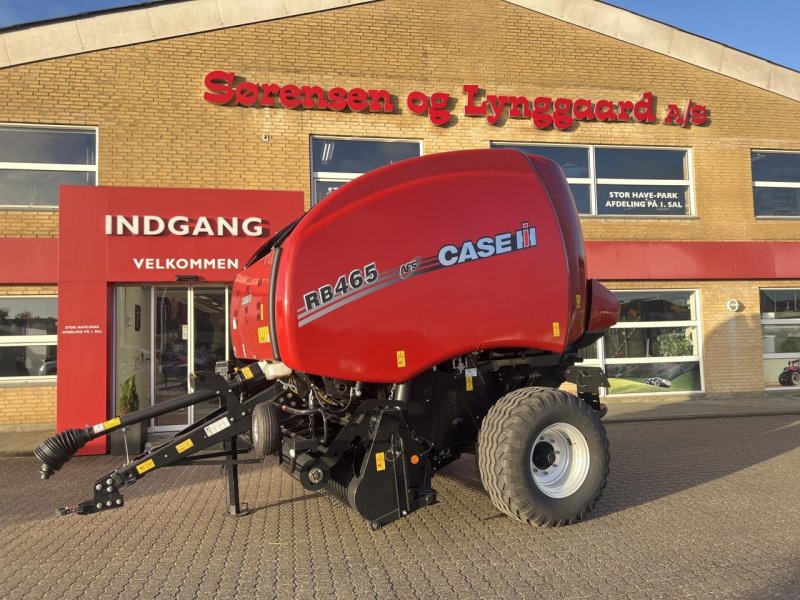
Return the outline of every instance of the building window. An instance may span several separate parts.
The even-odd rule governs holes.
[[[679,217],[693,215],[693,209],[690,158],[688,149],[629,147],[545,145],[491,143],[492,148],[510,148],[547,157],[559,164],[564,172],[571,189],[579,213],[583,215],[659,217]]]
[[[422,155],[422,143],[418,141],[400,140],[341,138],[324,137],[312,137],[311,142],[312,188],[312,205],[317,203],[344,184],[363,174],[380,167],[410,158]]]
[[[97,130],[60,127],[48,127],[0,125],[0,207],[25,208],[52,208],[58,206],[59,185],[96,185],[97,175]]]
[[[800,152],[751,151],[751,164],[753,184],[754,210],[756,217],[800,217]]]
[[[800,386],[800,289],[785,289],[760,289],[760,300],[763,356],[765,387],[775,387]]]
[[[598,364],[604,368],[611,384],[610,394],[631,394],[703,391],[699,344],[699,322],[697,316],[697,291],[669,290],[665,291],[621,291],[616,293],[621,305],[620,320],[598,343],[580,352],[587,364]]]
[[[54,379],[56,372],[57,348],[57,297],[41,296],[30,297],[18,296],[11,297],[0,297],[0,377],[4,380],[11,378],[38,378],[49,377]]]

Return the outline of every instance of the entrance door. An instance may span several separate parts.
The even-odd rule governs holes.
[[[153,358],[153,403],[158,404],[187,393],[189,382],[189,306],[190,288],[182,287],[154,287],[155,310]],[[155,418],[152,425],[157,429],[168,429],[184,427],[190,423],[189,409],[185,408]]]
[[[226,287],[184,286],[164,286],[120,286],[116,288],[115,345],[115,388],[118,394],[122,382],[131,375],[135,375],[141,408],[166,401],[194,390],[192,373],[199,371],[213,371],[216,362],[229,359],[228,307],[230,294]],[[217,409],[217,403],[206,403],[165,414],[152,420],[151,431],[177,431]]]

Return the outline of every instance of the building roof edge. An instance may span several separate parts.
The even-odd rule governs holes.
[[[791,69],[681,29],[597,0],[504,0],[504,1],[631,44],[734,79],[800,102],[800,72]]]
[[[379,1],[368,0],[185,0],[180,2],[156,2],[51,21],[23,25],[0,31],[0,68],[8,67],[55,58],[301,15]],[[703,37],[597,0],[502,0],[509,3],[631,44],[734,79],[800,102],[800,73],[791,69]]]
[[[95,51],[290,17],[379,1],[375,0],[185,0],[181,2],[155,2],[142,5],[79,15],[75,17],[22,25],[0,30],[0,68]]]

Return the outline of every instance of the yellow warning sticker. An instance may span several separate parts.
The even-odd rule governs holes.
[[[152,459],[148,459],[148,460],[136,466],[136,470],[140,475],[145,473],[155,468],[155,464]]]
[[[104,430],[106,430],[119,426],[121,423],[119,416],[111,419],[104,422],[103,425]]]
[[[553,336],[556,337],[560,337],[560,323],[558,322],[553,322]]]
[[[258,335],[258,339],[260,343],[269,343],[269,326],[262,326],[257,329]]]
[[[576,294],[576,304],[577,308],[581,308],[582,304],[582,298],[581,294]]]
[[[397,360],[397,364],[398,368],[402,368],[406,367],[406,361],[405,352],[402,350],[398,350],[396,353]]]
[[[385,458],[385,452],[380,452],[375,454],[376,462],[376,471],[383,471],[386,469]]]
[[[473,378],[472,376],[467,376],[466,379],[466,390],[469,391],[473,391],[474,387]]]
[[[184,452],[188,450],[194,446],[194,445],[191,439],[186,439],[186,440],[176,445],[176,449],[179,454]]]
[[[253,374],[251,369],[249,368],[251,367],[244,367],[240,370],[246,380],[252,379],[253,378]]]

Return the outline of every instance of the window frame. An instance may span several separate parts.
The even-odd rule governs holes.
[[[95,139],[95,164],[89,165],[50,163],[8,162],[0,162],[0,170],[43,171],[52,171],[88,173],[94,173],[95,182],[94,186],[100,185],[99,176],[99,128],[95,126],[82,126],[76,125],[13,123],[0,122],[0,128],[10,128],[22,130],[27,129],[41,129],[81,131],[94,133]],[[59,205],[6,204],[0,204],[0,210],[49,211],[59,211]]]
[[[491,141],[490,148],[500,148],[506,146],[554,147],[567,148],[580,148],[588,150],[588,161],[589,177],[578,178],[574,177],[566,177],[568,184],[576,184],[589,185],[590,197],[590,213],[579,213],[581,218],[626,219],[696,219],[692,147],[682,147],[631,145],[588,144],[577,144]],[[597,185],[643,185],[666,186],[685,186],[688,190],[688,197],[687,201],[689,212],[683,215],[633,214],[599,214],[597,204]],[[598,178],[596,171],[596,161],[595,154],[596,150],[605,148],[623,150],[663,150],[682,151],[686,152],[686,174],[688,178],[684,180],[616,178]]]
[[[800,357],[798,352],[764,352],[763,345],[764,325],[795,325],[800,327],[800,317],[794,318],[764,318],[759,305],[759,309],[762,343],[762,369],[764,365],[764,361],[777,359],[786,361]],[[762,291],[793,291],[800,295],[800,287],[758,287],[760,297]],[[782,386],[769,386],[764,380],[764,389],[768,391],[775,390],[791,391],[797,388]]]
[[[702,344],[701,307],[700,290],[695,288],[645,288],[643,289],[621,289],[611,290],[613,294],[636,293],[669,293],[684,292],[692,295],[694,303],[694,318],[687,320],[649,321],[639,321],[619,322],[610,329],[695,328],[697,354],[685,356],[617,358],[606,358],[605,336],[596,342],[596,348],[597,358],[585,358],[582,364],[590,366],[598,366],[605,371],[608,365],[674,363],[697,362],[699,367],[700,381],[700,390],[683,390],[652,392],[610,393],[611,388],[605,389],[601,388],[601,396],[619,398],[635,396],[661,396],[671,394],[705,394],[704,359]]]
[[[750,160],[752,189],[751,187],[753,211],[755,219],[770,220],[796,220],[800,219],[800,211],[795,215],[759,215],[756,213],[754,188],[761,188],[800,189],[800,179],[795,182],[777,182],[765,180],[756,180],[753,178],[752,167],[753,160],[752,159],[754,153],[771,154],[787,154],[800,155],[800,150],[771,150],[752,148],[750,150]],[[774,289],[772,288],[763,288],[766,289]]]
[[[424,140],[413,138],[389,138],[354,136],[341,136],[331,135],[311,134],[309,137],[309,161],[311,177],[310,179],[311,187],[311,206],[313,207],[321,201],[316,198],[316,182],[335,181],[343,181],[347,183],[366,173],[367,172],[347,172],[325,171],[314,171],[313,140],[330,140],[334,141],[338,140],[372,142],[398,143],[414,143],[418,144],[420,152],[418,156],[424,156]]]
[[[0,336],[0,347],[39,346],[53,346],[58,347],[58,333],[46,335],[26,335]],[[46,384],[50,385],[57,382],[57,373],[56,375],[26,376],[0,376],[0,387],[11,385],[15,386],[21,384]],[[0,303],[4,299],[24,300],[25,299],[42,299],[51,298],[56,301],[56,311],[57,311],[58,294],[43,294],[37,295],[33,294],[13,295],[4,294],[0,296]]]

